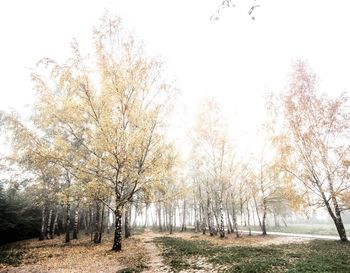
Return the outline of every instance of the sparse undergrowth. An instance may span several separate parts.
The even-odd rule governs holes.
[[[219,272],[243,272],[247,273],[280,272],[345,272],[350,272],[350,244],[331,241],[312,241],[309,243],[280,245],[258,246],[222,246],[214,245],[207,241],[194,240],[194,241],[171,237],[159,237],[154,240],[163,247],[163,255],[166,263],[176,272],[183,270],[205,269],[206,265],[195,262],[204,258],[207,263],[212,264],[215,269]]]
[[[21,262],[23,257],[24,251],[20,246],[20,244],[18,243],[11,243],[13,244],[8,244],[0,247],[0,265],[3,264],[15,266],[18,266]]]

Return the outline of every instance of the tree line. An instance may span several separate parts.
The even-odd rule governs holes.
[[[93,49],[90,54],[83,55],[77,41],[72,42],[72,54],[63,64],[48,58],[41,59],[31,76],[36,89],[36,101],[30,119],[25,121],[16,113],[1,112],[0,118],[1,128],[12,148],[11,154],[2,159],[5,172],[18,174],[16,196],[30,196],[31,204],[23,203],[27,210],[17,216],[29,225],[20,230],[39,230],[41,240],[52,238],[56,235],[65,234],[65,242],[78,238],[79,231],[84,229],[94,243],[101,243],[103,232],[114,232],[112,249],[119,252],[122,248],[122,225],[126,239],[130,234],[131,226],[151,224],[171,233],[180,222],[182,232],[191,224],[197,232],[225,237],[228,232],[240,236],[239,227],[246,226],[250,233],[252,225],[258,224],[264,236],[267,232],[267,218],[272,216],[276,225],[282,221],[285,225],[287,216],[294,211],[302,211],[310,207],[324,207],[333,221],[342,241],[348,241],[341,214],[350,208],[349,199],[349,110],[347,96],[331,97],[318,92],[316,76],[304,62],[298,62],[294,65],[288,88],[280,94],[266,94],[267,118],[260,131],[265,142],[262,148],[248,156],[237,153],[237,143],[233,142],[227,121],[215,99],[207,99],[199,108],[190,136],[191,154],[186,161],[181,159],[181,150],[168,139],[167,122],[177,92],[163,74],[162,63],[159,59],[147,56],[142,44],[121,24],[120,18],[105,14],[100,21],[100,25],[94,28],[92,38]],[[12,190],[12,176],[1,191],[0,213],[6,214],[16,210],[8,193]]]

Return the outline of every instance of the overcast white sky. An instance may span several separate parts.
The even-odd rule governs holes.
[[[265,91],[282,89],[286,84],[292,61],[296,59],[305,59],[320,77],[322,90],[331,93],[337,93],[350,89],[350,41],[349,37],[350,17],[350,0],[256,0],[261,6],[255,10],[256,20],[252,20],[247,13],[253,1],[241,0],[232,0],[237,7],[223,10],[219,21],[209,21],[210,17],[218,7],[221,0],[164,0],[62,1],[14,0],[0,2],[0,33],[1,37],[0,64],[0,109],[14,108],[23,113],[28,113],[30,106],[33,102],[33,94],[29,68],[34,66],[41,57],[50,57],[62,62],[69,55],[72,38],[77,38],[84,50],[90,46],[91,30],[106,9],[121,16],[126,26],[134,31],[137,36],[145,42],[149,54],[159,56],[165,61],[167,72],[175,81],[182,94],[178,108],[181,113],[173,129],[179,136],[183,135],[193,112],[201,98],[208,95],[217,97],[227,114],[237,138],[244,138],[245,145],[249,146],[254,140],[255,130],[263,114],[262,96]]]

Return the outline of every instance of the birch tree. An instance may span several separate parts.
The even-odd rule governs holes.
[[[63,64],[59,64],[52,60],[44,59],[40,70],[48,71],[45,78],[42,73],[32,74],[38,91],[38,99],[36,115],[45,131],[55,136],[56,142],[65,147],[71,147],[73,143],[76,148],[73,158],[60,156],[56,153],[60,150],[57,146],[55,157],[60,164],[68,166],[74,175],[91,181],[98,180],[101,186],[112,189],[114,202],[113,206],[101,199],[115,214],[115,233],[113,250],[121,251],[121,220],[124,205],[131,201],[133,196],[161,178],[163,169],[166,161],[163,157],[164,151],[167,147],[163,127],[173,93],[170,87],[161,76],[162,66],[160,61],[146,56],[141,43],[136,41],[129,31],[124,29],[119,19],[106,14],[101,20],[100,26],[94,30],[93,41],[95,49],[90,59],[83,57],[76,42],[72,44],[72,57]]]
[[[196,168],[204,173],[198,177],[204,178],[202,187],[206,196],[206,205],[207,221],[210,234],[214,235],[215,231],[213,218],[215,218],[217,225],[219,229],[220,237],[225,237],[223,204],[225,194],[229,184],[229,165],[232,159],[232,146],[229,140],[227,124],[220,110],[219,104],[213,99],[208,99],[203,105],[198,114],[195,126],[195,135],[193,140],[196,159],[193,161],[197,164]]]
[[[325,207],[333,221],[338,232],[339,236],[342,241],[348,241],[342,218],[342,212],[347,208],[341,197],[349,192],[350,183],[349,178],[349,144],[348,137],[349,135],[350,115],[347,96],[343,95],[332,98],[328,96],[320,94],[317,90],[317,77],[302,61],[295,64],[288,91],[283,94],[283,111],[288,131],[286,132],[290,137],[286,138],[285,151],[289,158],[288,163],[285,167],[286,171],[290,173],[303,184],[310,195],[310,199],[314,200],[314,204]]]

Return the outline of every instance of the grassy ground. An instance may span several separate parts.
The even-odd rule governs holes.
[[[282,226],[278,227],[270,226],[267,227],[267,231],[274,232],[299,233],[304,234],[330,235],[334,235],[337,236],[338,234],[334,225],[330,224],[291,224],[286,227]],[[350,235],[350,224],[345,225],[345,227],[348,235],[349,233]],[[259,226],[255,226],[250,229],[257,231],[261,231]],[[243,226],[238,229],[246,230],[249,228]]]
[[[54,272],[58,273],[89,272],[113,273],[142,272],[148,273],[161,272],[248,272],[252,273],[277,272],[350,272],[350,245],[333,241],[313,241],[309,239],[277,236],[244,236],[237,238],[232,234],[223,239],[191,232],[180,232],[169,236],[165,233],[157,233],[151,230],[147,230],[123,241],[123,251],[118,253],[111,251],[112,241],[112,235],[104,235],[102,244],[98,245],[91,243],[89,236],[82,236],[77,240],[73,240],[68,244],[63,243],[63,236],[50,240],[40,241],[36,240],[28,240],[6,245],[0,247],[0,273],[39,273]]]
[[[186,271],[221,272],[243,272],[247,273],[280,272],[345,272],[350,272],[350,244],[330,241],[311,241],[302,243],[269,245],[259,246],[219,245],[206,240],[191,240],[178,237],[160,237],[155,239],[156,243],[162,247],[164,259],[174,272]]]

